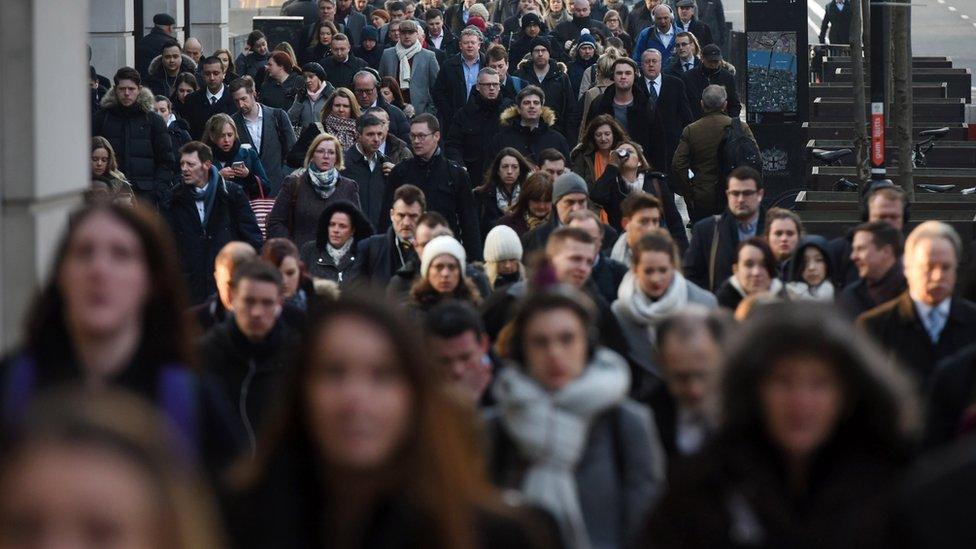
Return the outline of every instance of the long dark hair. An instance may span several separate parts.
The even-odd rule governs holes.
[[[401,109],[405,108],[405,105],[402,92],[397,81],[393,77],[385,76],[380,81],[378,88],[378,91],[381,95],[381,90],[385,87],[390,89],[394,98],[393,105]]]
[[[514,185],[522,186],[529,175],[536,167],[531,163],[517,150],[511,147],[506,147],[501,149],[492,162],[490,166],[485,172],[482,184],[478,187],[474,189],[474,192],[482,193],[490,191],[502,185],[498,173],[501,162],[504,158],[510,156],[516,159],[519,166],[519,175]]]
[[[553,178],[549,173],[539,170],[532,173],[525,181],[521,191],[514,203],[509,208],[507,214],[515,218],[519,218],[525,214],[528,210],[530,200],[551,201],[553,189]]]
[[[154,212],[137,204],[133,207],[114,204],[93,204],[78,211],[72,215],[58,245],[48,279],[37,295],[27,317],[25,347],[36,358],[49,358],[55,361],[70,360],[68,354],[72,346],[64,314],[64,299],[58,284],[59,276],[74,236],[80,226],[95,215],[107,215],[129,228],[139,239],[151,280],[149,297],[143,309],[143,332],[138,353],[142,366],[156,368],[169,363],[192,364],[192,323],[187,322],[183,313],[188,305],[184,280],[178,267],[179,262],[173,238],[164,221]]]
[[[604,125],[608,125],[611,129],[614,140],[610,150],[612,150],[618,147],[624,142],[630,139],[627,133],[611,115],[602,114],[593,118],[586,126],[579,144],[583,147],[583,152],[587,154],[594,154],[597,150],[597,146],[595,142],[595,133],[598,128]]]
[[[276,417],[269,417],[267,437],[262,441],[255,460],[242,465],[235,475],[238,489],[249,490],[276,482],[269,473],[283,461],[288,463],[289,494],[302,500],[309,527],[318,527],[324,508],[326,471],[313,435],[306,393],[306,383],[312,371],[312,359],[318,352],[318,339],[335,323],[350,319],[365,321],[383,333],[396,353],[396,359],[412,395],[412,425],[389,472],[393,497],[402,498],[434,527],[433,535],[440,541],[438,547],[472,547],[473,511],[481,504],[490,505],[492,492],[483,472],[483,458],[477,448],[472,414],[450,398],[442,385],[443,376],[418,344],[423,339],[414,326],[391,303],[345,294],[339,300],[313,315],[303,336]]]

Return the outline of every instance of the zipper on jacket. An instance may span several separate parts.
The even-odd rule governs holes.
[[[250,384],[254,377],[256,372],[256,364],[254,360],[249,360],[248,367],[249,370],[242,384],[239,399],[239,412],[247,434],[250,446],[252,459],[256,454],[256,435],[247,414],[246,406],[249,389]]]

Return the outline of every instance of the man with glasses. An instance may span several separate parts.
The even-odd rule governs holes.
[[[414,157],[397,165],[390,174],[384,204],[392,206],[395,189],[404,184],[413,185],[421,189],[427,197],[428,210],[441,214],[447,221],[453,233],[463,244],[468,258],[475,260],[481,258],[482,250],[478,212],[471,190],[469,177],[464,167],[444,155],[439,145],[441,137],[440,125],[435,115],[424,113],[416,116],[411,122],[410,141]]]
[[[482,182],[485,162],[492,160],[486,158],[485,151],[499,130],[501,112],[513,105],[513,101],[501,95],[500,77],[497,71],[491,68],[483,68],[478,74],[477,83],[467,101],[454,117],[445,137],[445,152],[449,158],[461,163],[467,168],[470,179],[476,182]]]
[[[710,215],[699,221],[693,226],[691,242],[683,260],[684,274],[687,279],[714,293],[721,283],[732,275],[732,266],[735,260],[738,243],[754,236],[763,234],[764,210],[761,205],[764,194],[760,173],[747,165],[734,169],[728,178],[725,211],[720,215]]]
[[[475,28],[470,27],[461,31],[459,42],[459,53],[448,58],[439,72],[431,92],[443,127],[449,128],[455,115],[465,104],[472,93],[478,80],[479,71],[486,66],[486,57],[479,50],[484,37],[481,32]]]
[[[696,68],[700,63],[700,52],[698,47],[698,43],[692,33],[686,32],[681,32],[676,35],[675,42],[675,53],[665,71],[665,73],[676,77],[681,78],[682,74]]]
[[[380,77],[390,76],[397,80],[405,102],[412,104],[418,114],[437,112],[430,91],[437,78],[439,67],[434,52],[423,48],[419,37],[418,24],[411,20],[400,21],[400,40],[394,47],[385,49],[380,62]]]
[[[681,134],[671,165],[672,187],[676,192],[683,195],[688,206],[689,216],[693,223],[703,218],[721,213],[725,207],[723,192],[720,155],[723,141],[727,129],[732,123],[732,118],[724,112],[728,96],[724,87],[719,85],[710,85],[702,92],[701,107],[705,113],[700,119],[685,127]],[[754,140],[751,131],[746,123],[742,121],[743,130]]]
[[[353,76],[353,90],[361,109],[365,110],[370,107],[378,106],[388,113],[390,122],[389,132],[405,142],[409,141],[409,121],[402,110],[386,101],[379,92],[379,79],[373,70],[362,70]]]

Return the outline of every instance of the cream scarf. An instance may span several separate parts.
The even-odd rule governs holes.
[[[422,48],[418,39],[413,45],[408,48],[404,48],[401,43],[398,42],[395,47],[395,52],[399,60],[399,85],[401,89],[410,89],[411,71],[409,60],[419,52]]]

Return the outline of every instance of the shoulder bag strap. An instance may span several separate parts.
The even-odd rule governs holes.
[[[715,284],[715,265],[717,256],[719,241],[719,224],[720,216],[713,216],[714,223],[713,230],[713,235],[710,252],[709,267],[709,289],[714,292]]]

